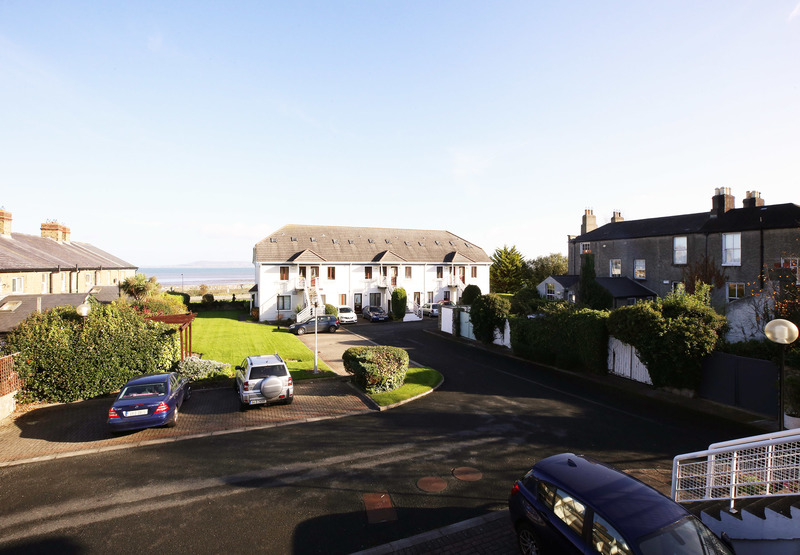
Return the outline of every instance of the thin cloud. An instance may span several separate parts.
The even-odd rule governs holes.
[[[798,4],[794,9],[789,16],[788,20],[790,21],[798,17],[800,17],[800,3],[798,3]]]

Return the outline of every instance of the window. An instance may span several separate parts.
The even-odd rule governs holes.
[[[586,242],[585,243],[581,243],[580,247],[581,251],[582,254],[591,253],[591,247],[590,243]]]
[[[729,302],[744,298],[745,292],[745,283],[729,282],[727,285],[727,298]]]
[[[427,301],[428,303],[432,303],[433,301],[433,293],[434,292],[431,291],[427,292]]]
[[[412,277],[412,269],[410,266],[406,266],[405,269],[405,278],[407,279],[411,279]]]
[[[85,284],[88,288],[89,287],[92,285],[92,277],[91,273],[86,273],[85,276]]]
[[[287,281],[289,278],[289,267],[287,266],[281,266],[280,269],[280,280],[283,281]]]
[[[381,293],[370,293],[370,306],[381,306]]]
[[[790,269],[792,273],[795,277],[796,283],[800,284],[800,267],[799,265],[800,259],[796,258],[781,258],[781,267],[785,269]]]
[[[12,293],[24,293],[24,286],[23,277],[19,276],[21,277],[16,277],[12,278]]]
[[[680,265],[687,264],[687,237],[673,237],[673,264]]]
[[[371,280],[372,278],[372,268],[371,266],[367,266],[364,270],[364,275],[366,280]]]
[[[741,266],[741,234],[739,233],[722,234],[722,266]]]
[[[592,545],[599,554],[606,555],[616,554],[623,555],[633,554],[621,534],[617,531],[603,518],[595,513],[592,526]]]
[[[277,310],[282,311],[291,310],[291,295],[283,295],[277,297]]]
[[[335,280],[335,267],[328,267],[327,270],[327,278],[330,280]]]
[[[685,287],[683,283],[678,281],[673,281],[671,284],[671,292],[675,294],[683,294],[685,291]]]
[[[556,298],[555,285],[554,283],[547,283],[545,284],[546,294],[546,298],[549,300],[555,300]]]
[[[346,306],[347,304],[347,295],[345,294],[340,294],[339,297],[339,305],[342,306]]]
[[[449,290],[445,290],[443,293],[444,297],[443,296],[443,300],[451,300],[450,297],[450,292]]]
[[[578,536],[582,536],[585,508],[583,504],[573,498],[566,492],[557,488],[555,495],[553,510],[554,514],[572,529]]]
[[[645,259],[635,259],[634,262],[634,279],[646,279],[645,263]]]
[[[475,267],[474,265],[472,268],[471,266],[471,276],[473,279],[478,277],[477,274],[478,274],[476,265]]]
[[[441,266],[437,266],[436,269],[436,278],[438,279],[442,279],[443,277],[443,267]]]
[[[609,262],[609,277],[621,277],[621,259],[611,259]]]
[[[42,294],[44,294],[48,293],[48,275],[44,272],[42,275]]]

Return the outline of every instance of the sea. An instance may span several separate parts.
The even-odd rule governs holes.
[[[192,287],[204,284],[209,286],[216,285],[251,285],[255,283],[255,275],[254,268],[242,267],[225,268],[219,267],[142,267],[137,270],[148,277],[155,276],[161,287]]]

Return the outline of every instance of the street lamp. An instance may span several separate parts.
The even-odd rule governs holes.
[[[776,319],[769,322],[765,327],[764,332],[768,339],[777,344],[781,345],[780,356],[779,383],[779,430],[785,430],[784,419],[784,393],[785,371],[785,353],[788,345],[794,342],[798,337],[798,329],[796,325],[790,321],[783,319]]]
[[[82,318],[84,325],[87,317],[91,310],[91,306],[87,303],[83,302],[76,307],[76,311]]]
[[[318,302],[316,299],[314,303],[314,308],[313,315],[315,324],[314,327],[314,371],[313,369],[314,374],[318,374],[318,331],[317,327],[318,325],[317,312],[318,306]]]

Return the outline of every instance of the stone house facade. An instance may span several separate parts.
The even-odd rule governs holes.
[[[392,293],[398,286],[406,290],[409,311],[424,303],[445,300],[457,301],[466,285],[477,284],[483,293],[489,292],[489,269],[492,261],[481,248],[447,231],[334,226],[286,225],[257,243],[253,252],[255,271],[254,305],[261,321],[289,320],[295,318],[297,310],[317,302],[321,305],[349,306],[359,313],[365,306],[379,306],[390,311]]]
[[[748,191],[741,208],[736,208],[729,188],[717,188],[712,199],[712,209],[708,212],[626,221],[619,212],[615,212],[610,223],[598,227],[593,211],[585,210],[580,235],[568,239],[569,274],[580,275],[581,255],[588,252],[594,254],[596,275],[606,277],[627,277],[663,297],[683,282],[690,268],[705,264],[724,276],[723,286],[715,289],[711,302],[719,306],[757,295],[779,276],[800,282],[800,206],[793,204],[766,205],[759,192]]]

